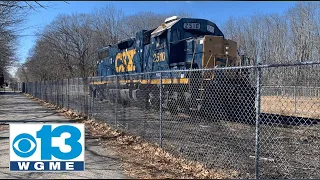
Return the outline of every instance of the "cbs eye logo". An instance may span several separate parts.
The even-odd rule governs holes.
[[[84,171],[84,124],[45,124],[43,125],[39,123],[35,124],[31,124],[10,124],[10,171]]]
[[[15,153],[19,156],[24,158],[29,157],[35,153],[36,149],[36,141],[34,137],[29,134],[24,133],[19,135],[13,140],[13,149]]]

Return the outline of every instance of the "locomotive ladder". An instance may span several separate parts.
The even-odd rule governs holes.
[[[189,92],[191,92],[191,96],[192,96],[191,100],[190,109],[192,111],[199,111],[204,102],[204,101],[206,94],[206,84],[208,84],[213,79],[203,77],[201,72],[192,72],[190,77]]]

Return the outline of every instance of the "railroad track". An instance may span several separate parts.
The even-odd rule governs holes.
[[[320,121],[320,119],[310,118],[303,117],[291,116],[276,114],[265,113],[261,113],[260,116],[260,120],[261,124],[278,124],[296,126],[311,125],[318,124]]]

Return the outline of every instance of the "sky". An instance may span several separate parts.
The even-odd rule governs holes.
[[[36,11],[30,11],[30,14],[26,15],[26,22],[24,23],[25,29],[21,34],[21,39],[19,40],[18,57],[19,61],[23,63],[27,57],[29,51],[35,43],[36,38],[35,33],[36,31],[40,31],[44,26],[48,24],[59,14],[85,13],[89,13],[93,11],[108,4],[112,4],[117,8],[122,9],[125,15],[135,14],[136,13],[146,11],[150,11],[156,13],[166,13],[183,11],[185,12],[189,12],[196,18],[200,18],[213,20],[218,26],[227,20],[230,16],[237,17],[244,17],[252,15],[256,13],[266,13],[264,14],[277,13],[282,14],[297,2],[290,1],[253,1],[255,2],[245,1],[238,2],[232,1],[159,1],[141,1],[137,2],[129,1],[124,2],[122,1],[78,1],[69,1],[65,2],[61,1],[39,1],[43,6],[49,6],[45,9],[41,8],[37,8]]]

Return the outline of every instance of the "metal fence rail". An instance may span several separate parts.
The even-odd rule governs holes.
[[[319,94],[320,84],[319,77],[320,63],[303,63],[299,64],[270,65],[216,69],[203,69],[176,71],[167,71],[139,74],[132,74],[103,77],[91,77],[39,82],[30,82],[25,84],[25,91],[36,97],[65,108],[69,108],[76,112],[85,114],[91,118],[103,120],[113,127],[141,137],[162,147],[173,154],[180,155],[186,158],[204,163],[208,168],[222,168],[228,170],[237,170],[241,178],[320,178],[320,130],[319,126],[320,118],[320,99]],[[141,82],[140,86],[135,82]]]
[[[320,98],[320,87],[304,86],[270,86],[266,85],[268,86],[263,86],[262,89],[264,89],[265,95],[270,96],[289,96],[293,98],[295,98],[295,96],[311,97]]]

